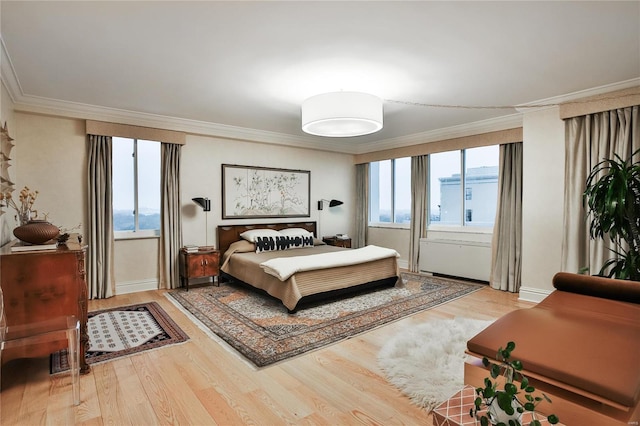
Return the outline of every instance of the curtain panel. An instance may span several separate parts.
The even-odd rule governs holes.
[[[639,114],[640,106],[636,105],[572,118],[565,120],[565,147],[566,151],[565,164],[564,234],[563,238],[561,267],[563,271],[577,273],[585,271],[592,275],[598,273],[605,262],[614,256],[611,251],[615,245],[608,239],[591,240],[589,234],[589,223],[586,210],[583,206],[583,194],[586,188],[586,180],[594,166],[604,159],[611,159],[616,154],[625,160],[640,148],[640,127]]]
[[[428,154],[419,156],[411,157],[411,206],[412,210],[411,214],[410,233],[409,262],[409,268],[411,272],[419,272],[419,259],[420,239],[426,237],[427,224],[428,198],[427,186],[428,178]]]
[[[162,165],[161,176],[161,229],[159,259],[159,270],[160,274],[159,289],[173,289],[180,286],[179,269],[179,251],[182,245],[181,212],[180,167],[181,145],[162,143],[161,158]]]
[[[355,234],[353,240],[353,247],[358,248],[366,246],[368,238],[369,208],[369,163],[356,164],[356,206]]]
[[[491,287],[500,290],[518,293],[521,283],[522,218],[522,205],[523,143],[513,143],[511,144],[500,145],[499,166],[498,200],[492,240],[492,266],[490,280]]]
[[[99,299],[112,297],[115,293],[115,284],[113,264],[114,260],[114,246],[112,208],[112,138],[108,136],[88,135],[88,173],[87,188],[88,198],[87,242],[88,246],[87,261],[87,275],[88,295],[90,299]]]

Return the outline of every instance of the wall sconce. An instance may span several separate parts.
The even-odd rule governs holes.
[[[202,207],[202,208],[205,213],[205,245],[208,246],[208,213],[211,209],[211,204],[209,198],[197,197],[196,198],[192,198],[192,202],[193,201],[197,204]]]
[[[329,207],[335,207],[344,204],[342,201],[336,200],[334,199],[330,200],[324,199],[322,199],[318,201],[318,210],[323,210],[323,208],[324,202],[325,202],[329,203]]]
[[[192,198],[192,201],[199,205],[203,208],[203,211],[207,212],[211,210],[210,201],[208,198],[198,197],[194,198]]]

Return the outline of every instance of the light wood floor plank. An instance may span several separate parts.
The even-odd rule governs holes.
[[[70,381],[49,376],[47,360],[41,359],[12,361],[2,367],[2,382],[7,385],[0,396],[0,420],[3,425],[25,425],[70,423],[67,412],[74,416],[72,423],[90,425],[151,425],[156,424],[249,425],[418,425],[431,426],[431,415],[411,403],[407,397],[386,381],[377,364],[377,355],[381,347],[392,337],[406,328],[432,320],[460,316],[482,319],[495,319],[512,310],[532,305],[518,300],[517,295],[485,288],[472,294],[310,353],[261,369],[253,368],[224,344],[208,336],[165,296],[165,291],[144,292],[89,302],[90,311],[152,301],[158,302],[190,337],[189,342],[94,366],[89,374],[81,377],[81,406],[67,410],[65,404],[70,404]]]

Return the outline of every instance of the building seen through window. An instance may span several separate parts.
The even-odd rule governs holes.
[[[440,153],[430,155],[430,223],[442,225],[492,227],[495,220],[497,199],[499,146],[492,146]]]
[[[499,145],[429,154],[428,198],[429,202],[428,210],[429,225],[492,227],[495,221],[498,181]],[[411,157],[370,162],[370,224],[409,224],[411,220]]]

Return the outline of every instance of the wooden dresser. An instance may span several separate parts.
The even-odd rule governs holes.
[[[7,325],[20,325],[43,320],[58,316],[73,315],[80,319],[81,324],[80,351],[80,369],[83,374],[90,371],[85,359],[85,352],[88,345],[87,318],[88,295],[85,268],[85,257],[86,247],[72,241],[53,250],[12,252],[11,247],[15,241],[0,247],[0,283],[3,291]],[[45,345],[8,349],[2,353],[2,362],[17,358],[41,357],[67,347],[66,339]]]

